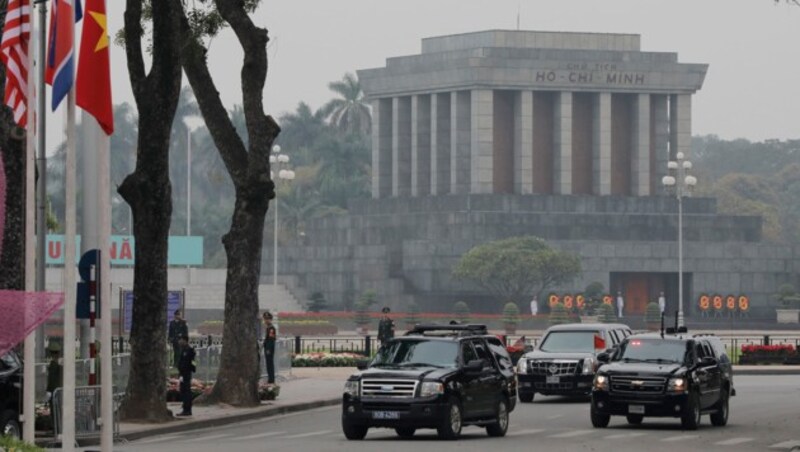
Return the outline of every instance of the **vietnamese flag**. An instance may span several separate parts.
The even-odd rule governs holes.
[[[604,339],[600,336],[598,335],[594,335],[594,347],[597,351],[597,349],[602,349],[602,350],[606,349],[606,343]]]
[[[84,10],[85,19],[83,26],[76,82],[76,104],[90,114],[94,116],[107,135],[111,135],[114,129],[111,90],[109,54],[109,43],[107,26],[105,0],[86,0]]]

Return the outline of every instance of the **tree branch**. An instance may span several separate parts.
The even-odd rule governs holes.
[[[124,16],[126,40],[125,45],[125,49],[129,76],[134,94],[143,89],[143,80],[146,78],[141,43],[141,39],[143,32],[141,24],[142,8],[142,0],[127,0]]]

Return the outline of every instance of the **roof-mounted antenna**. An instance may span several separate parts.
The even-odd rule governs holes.
[[[665,316],[663,310],[661,313],[661,323],[660,330],[662,340],[664,338],[665,326]]]

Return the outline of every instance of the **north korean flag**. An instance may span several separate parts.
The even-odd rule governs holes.
[[[52,86],[52,110],[56,110],[59,104],[72,88],[75,76],[74,53],[74,24],[80,20],[82,16],[80,0],[53,0],[52,5],[48,44],[48,56],[47,54],[45,81]]]

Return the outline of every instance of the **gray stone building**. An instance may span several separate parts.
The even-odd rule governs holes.
[[[388,58],[385,67],[358,71],[362,86],[372,105],[372,199],[352,201],[348,215],[317,220],[307,228],[305,242],[287,249],[281,257],[281,274],[292,274],[299,287],[323,292],[328,300],[347,305],[368,287],[377,290],[381,300],[402,310],[411,299],[426,310],[451,310],[454,300],[469,300],[474,310],[498,310],[469,282],[454,280],[450,271],[462,254],[480,243],[516,235],[537,235],[556,247],[581,256],[584,275],[567,287],[554,288],[556,292],[579,292],[591,281],[601,281],[609,292],[624,294],[627,313],[639,314],[664,291],[668,310],[678,309],[677,199],[666,195],[660,182],[678,151],[691,158],[691,97],[702,85],[708,65],[680,63],[676,53],[641,52],[639,35],[495,30],[423,39],[421,54]],[[713,199],[684,198],[684,307],[689,317],[695,313],[700,294],[747,295],[752,302],[751,316],[772,316],[771,297],[779,283],[792,280],[799,250],[761,242],[761,218],[720,215]]]

